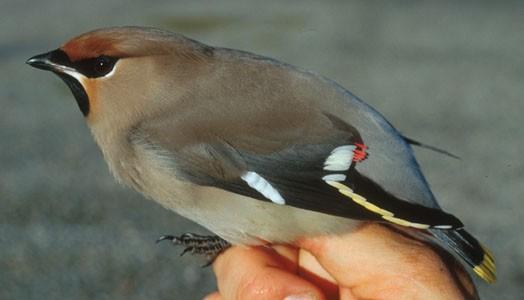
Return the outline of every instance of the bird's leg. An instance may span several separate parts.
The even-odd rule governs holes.
[[[189,252],[194,255],[203,255],[207,259],[207,263],[202,267],[206,267],[212,264],[219,254],[231,246],[231,244],[218,236],[207,236],[199,235],[191,233],[185,233],[180,236],[166,235],[160,237],[157,241],[157,243],[166,240],[170,240],[173,245],[180,245],[184,247],[184,249],[180,255],[183,255]]]

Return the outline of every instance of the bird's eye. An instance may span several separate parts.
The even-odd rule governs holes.
[[[108,56],[100,56],[96,58],[95,58],[93,62],[93,73],[96,77],[100,77],[105,75],[109,73],[113,68],[116,61],[117,60],[113,58]]]
[[[93,78],[102,77],[106,75],[112,71],[114,66],[118,59],[114,57],[103,55],[94,58],[84,59],[73,63],[72,67],[74,68],[85,76],[89,78]]]
[[[95,59],[94,66],[94,72],[98,74],[106,74],[110,71],[111,67],[109,59],[105,56],[100,56]]]

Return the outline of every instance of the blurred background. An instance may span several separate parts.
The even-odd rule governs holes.
[[[237,48],[276,58],[317,72],[335,80],[377,108],[399,129],[410,137],[447,149],[463,158],[459,161],[420,148],[415,151],[434,191],[444,208],[462,219],[470,231],[492,249],[498,260],[499,281],[491,286],[476,280],[483,299],[516,299],[524,293],[524,234],[522,228],[524,217],[524,166],[522,162],[524,111],[524,3],[520,1],[346,1],[116,1],[57,1],[1,0],[0,8],[0,299],[199,299],[216,288],[211,268],[200,269],[201,260],[178,256],[179,251],[167,243],[156,245],[154,240],[161,234],[207,231],[114,182],[67,87],[56,76],[33,69],[23,63],[28,57],[53,49],[71,37],[94,28],[117,25],[148,25],[176,31],[211,45]]]

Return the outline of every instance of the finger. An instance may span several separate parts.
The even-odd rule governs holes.
[[[339,291],[339,287],[335,279],[323,268],[315,257],[309,252],[303,249],[300,249],[299,254],[299,270],[298,274],[303,278],[313,283],[322,290],[325,295],[327,299],[339,299]],[[347,299],[341,297],[341,294],[340,299]]]
[[[293,273],[297,273],[298,271],[299,257],[299,250],[298,248],[285,245],[281,245],[277,244],[275,245],[271,245],[271,249],[272,247],[280,256],[284,258],[282,261],[285,265],[285,269]]]
[[[301,248],[299,254],[299,259],[300,269],[299,274],[303,275],[303,277],[308,278],[310,274],[314,274],[315,276],[333,284],[335,284],[338,282],[331,276],[311,253]]]
[[[219,292],[215,292],[213,293],[208,295],[202,300],[222,300],[224,299],[220,296]]]
[[[400,260],[405,261],[400,257],[405,254],[403,252],[407,248],[412,251],[406,244],[411,243],[411,241],[400,241],[380,226],[373,224],[369,224],[349,234],[337,236],[322,236],[309,239],[300,240],[300,246],[312,253],[337,281],[347,286],[354,286],[365,280],[372,275],[388,274],[397,270],[396,266]]]
[[[364,299],[362,298],[357,298],[351,290],[350,288],[344,287],[340,287],[339,292],[340,298],[338,299],[343,300],[353,300]]]
[[[352,287],[352,291],[357,297],[370,298],[385,298],[390,299],[400,296],[405,297],[410,295],[414,298],[435,299],[457,299],[462,297],[460,290],[454,282],[449,270],[437,253],[425,244],[421,242],[405,236],[378,224],[368,224],[351,233],[335,237],[320,237],[298,241],[299,245],[312,253],[323,267],[335,278],[341,286]],[[435,294],[440,296],[435,298]]]
[[[307,299],[324,300],[325,298],[318,287],[294,274],[293,270],[289,270],[289,261],[281,256],[274,250],[268,247],[249,248],[243,247],[232,247],[218,257],[213,266],[217,279],[218,288],[221,296],[225,300],[256,299],[286,299],[286,297],[295,296],[295,299]]]

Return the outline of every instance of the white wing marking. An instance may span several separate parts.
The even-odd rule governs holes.
[[[329,174],[331,175],[327,175],[321,178],[326,182],[328,181],[341,182],[346,180],[346,175],[342,174]]]
[[[264,196],[273,202],[277,204],[284,205],[285,201],[278,191],[266,180],[255,172],[248,171],[243,175],[241,177],[250,187],[258,191]]]
[[[353,145],[345,145],[336,148],[333,150],[324,163],[324,170],[331,171],[346,171],[350,168],[352,161],[354,153],[353,152],[357,147]]]

